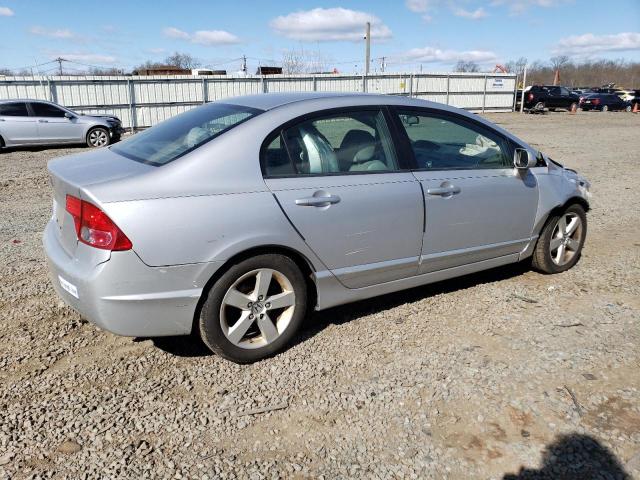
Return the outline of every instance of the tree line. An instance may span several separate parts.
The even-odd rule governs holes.
[[[527,67],[527,85],[544,85],[553,84],[557,70],[559,73],[561,85],[572,87],[596,87],[613,84],[619,87],[640,89],[640,62],[631,62],[623,59],[607,60],[603,59],[595,60],[584,60],[578,61],[572,60],[567,56],[562,55],[550,58],[548,62],[536,61],[529,64],[525,57],[510,61],[503,65],[507,72],[517,74],[519,83],[523,81],[524,68]],[[455,71],[464,72],[480,72],[482,68],[474,62],[461,61],[455,66]]]

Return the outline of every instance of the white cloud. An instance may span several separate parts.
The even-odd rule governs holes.
[[[191,40],[193,43],[205,45],[222,45],[235,44],[240,42],[240,39],[236,36],[226,31],[217,30],[208,31],[205,30],[201,31],[197,31],[192,35]]]
[[[481,19],[487,17],[487,12],[481,7],[473,11],[470,11],[460,7],[454,7],[453,10],[454,15],[465,18],[475,20]]]
[[[0,7],[0,16],[5,16],[9,17],[10,16],[14,16],[14,11],[11,9],[7,7]]]
[[[87,53],[57,53],[54,55],[50,55],[50,58],[54,59],[60,57],[67,60],[72,61],[83,63],[94,64],[111,64],[116,63],[117,59],[110,55]]]
[[[392,35],[391,30],[377,17],[369,13],[342,8],[316,8],[311,10],[294,12],[287,15],[274,18],[269,24],[277,33],[292,39],[303,41],[361,41],[364,37],[366,21],[371,23],[371,34],[372,40],[389,39]]]
[[[640,33],[632,32],[625,32],[623,33],[604,35],[595,35],[590,33],[562,38],[553,49],[553,53],[569,55],[589,55],[603,52],[616,51],[625,51],[640,50]]]
[[[498,57],[494,52],[481,50],[460,51],[452,50],[445,50],[433,47],[425,47],[421,48],[413,48],[395,57],[401,61],[421,63],[454,63],[460,60],[471,61],[482,63],[487,63],[496,61]]]
[[[174,27],[168,27],[163,30],[164,35],[171,38],[188,39],[190,38],[190,35],[186,32],[178,29]]]
[[[163,48],[151,48],[147,50],[149,53],[156,54],[161,54],[166,52],[167,51]]]
[[[405,0],[405,6],[411,11],[415,13],[419,13],[426,22],[429,22],[433,19],[429,12],[432,10],[433,4],[438,1],[436,0],[418,0]]]
[[[34,26],[29,29],[30,33],[34,35],[43,36],[51,38],[62,39],[71,39],[78,38],[75,33],[68,29],[49,29],[39,26]]]
[[[191,33],[186,32],[174,27],[168,27],[163,30],[164,35],[168,37],[190,41],[191,43],[209,46],[222,45],[227,45],[240,43],[240,39],[236,36],[229,32],[221,30],[202,30]]]

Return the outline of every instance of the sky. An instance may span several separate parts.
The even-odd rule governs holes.
[[[58,57],[73,61],[64,68],[81,70],[91,66],[130,69],[148,60],[158,62],[177,50],[195,56],[205,66],[236,72],[240,69],[242,56],[246,55],[250,73],[259,65],[279,65],[286,51],[294,51],[310,61],[320,58],[325,69],[348,73],[362,72],[364,60],[364,28],[367,21],[372,24],[371,71],[380,71],[384,56],[386,71],[450,71],[458,60],[474,61],[486,69],[519,57],[545,62],[556,55],[567,55],[574,60],[606,58],[640,62],[640,0],[618,0],[612,4],[598,0],[304,0],[257,1],[251,0],[218,1],[186,0],[124,1],[64,0],[0,0],[0,68],[20,69],[38,64],[36,71],[51,73],[56,64],[46,63]]]

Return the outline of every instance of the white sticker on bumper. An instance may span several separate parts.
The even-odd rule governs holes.
[[[77,287],[66,280],[59,275],[58,276],[58,277],[61,287],[70,294],[74,297],[78,299],[79,297]]]

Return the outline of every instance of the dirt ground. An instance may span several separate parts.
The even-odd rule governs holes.
[[[41,246],[41,233],[51,211],[51,193],[46,172],[46,160],[80,149],[16,150],[0,156],[0,478],[378,478],[611,479],[640,477],[640,115],[621,113],[557,113],[545,115],[491,114],[489,118],[590,179],[593,193],[587,240],[582,259],[571,271],[551,277],[535,273],[524,265],[500,269],[312,314],[294,346],[279,356],[247,367],[232,364],[208,353],[188,338],[136,339],[117,337],[90,325],[58,300],[49,284]]]

